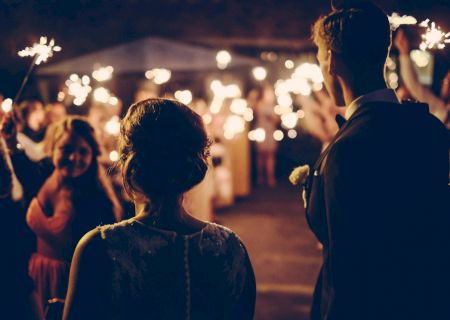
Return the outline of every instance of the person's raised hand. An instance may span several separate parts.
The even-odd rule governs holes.
[[[397,48],[400,54],[401,55],[405,55],[409,54],[410,48],[409,41],[404,32],[402,29],[398,29],[395,36],[394,40],[394,44]]]

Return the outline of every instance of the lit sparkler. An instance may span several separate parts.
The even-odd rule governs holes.
[[[54,52],[58,52],[62,50],[62,48],[56,45],[54,39],[52,39],[47,43],[48,39],[44,35],[40,39],[39,43],[35,43],[32,47],[27,47],[17,53],[21,57],[25,57],[30,56],[35,58],[34,64],[38,65],[42,63],[47,61],[51,57],[52,57]]]
[[[420,45],[421,50],[433,49],[435,48],[440,49],[444,49],[447,43],[450,43],[450,32],[446,33],[441,30],[439,26],[436,26],[435,22],[430,22],[429,18],[418,25],[425,28],[426,28],[426,32],[422,36],[422,41]]]
[[[47,61],[51,57],[52,57],[54,52],[58,52],[62,50],[62,48],[56,45],[54,39],[52,39],[47,43],[48,39],[43,35],[40,39],[39,43],[35,43],[32,47],[27,47],[17,53],[21,57],[33,57],[33,59],[28,70],[16,95],[13,101],[13,106],[17,103],[26,84],[35,66]],[[14,112],[13,114],[13,119],[14,121]]]
[[[69,78],[65,83],[68,88],[68,94],[74,97],[73,103],[77,106],[83,105],[92,89],[90,85],[90,78],[85,75],[80,78],[77,74],[72,74]]]

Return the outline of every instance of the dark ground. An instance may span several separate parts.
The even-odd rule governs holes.
[[[317,242],[308,227],[305,218],[299,190],[286,183],[282,183],[273,189],[264,187],[256,188],[248,198],[237,201],[234,207],[217,212],[216,217],[218,222],[231,228],[239,235],[247,247],[255,272],[257,284],[257,295],[255,320],[307,320],[314,285],[321,262],[321,252],[317,247]]]

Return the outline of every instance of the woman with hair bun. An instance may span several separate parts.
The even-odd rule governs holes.
[[[252,268],[246,249],[236,234],[223,226],[198,220],[189,215],[181,206],[183,193],[202,181],[207,170],[209,142],[200,116],[184,105],[176,101],[161,99],[148,99],[132,105],[122,122],[119,142],[120,162],[125,188],[135,204],[136,217],[117,224],[99,227],[85,235],[79,243],[74,255],[63,319],[253,319],[255,299],[255,281]]]

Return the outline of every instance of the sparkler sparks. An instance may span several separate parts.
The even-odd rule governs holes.
[[[429,19],[428,19],[419,24],[419,26],[426,28],[426,32],[422,36],[422,42],[420,45],[420,49],[423,50],[438,48],[436,49],[444,49],[447,43],[450,43],[450,32],[446,33],[441,30],[439,26],[436,26],[435,22],[431,22],[431,25]]]
[[[89,84],[90,80],[88,76],[84,76],[80,78],[77,74],[72,74],[69,78],[65,83],[68,88],[68,94],[74,97],[73,103],[77,106],[83,105],[92,89]]]
[[[47,61],[51,57],[52,57],[54,52],[58,52],[62,50],[62,48],[56,45],[54,39],[52,39],[47,43],[48,39],[43,35],[40,39],[39,43],[35,43],[32,47],[27,47],[17,53],[21,57],[35,57],[35,64],[38,65],[42,63]]]

